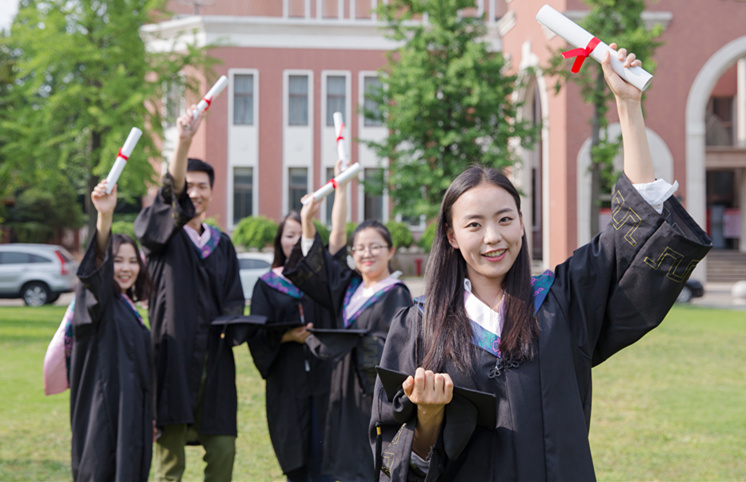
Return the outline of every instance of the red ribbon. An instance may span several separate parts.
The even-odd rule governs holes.
[[[202,99],[206,102],[207,106],[205,109],[206,112],[209,108],[210,108],[212,99],[205,98]]]
[[[592,53],[595,48],[600,42],[599,38],[593,37],[588,43],[585,48],[578,48],[563,52],[562,53],[563,57],[566,59],[573,57],[577,57],[576,58],[573,65],[571,71],[573,73],[577,73],[580,69],[583,64],[584,60]]]
[[[333,178],[328,182],[334,187],[332,188],[337,189],[338,187],[338,183],[336,179],[334,178]]]
[[[344,123],[342,123],[340,127],[339,134],[338,132],[338,137],[336,138],[336,142],[340,142],[339,141],[344,139],[342,135],[342,134],[344,127]]]
[[[118,154],[118,157],[120,157],[124,159],[126,161],[128,161],[128,156],[125,156],[122,152],[120,147]]]

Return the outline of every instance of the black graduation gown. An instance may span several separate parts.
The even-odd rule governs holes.
[[[309,465],[312,406],[320,427],[324,428],[332,363],[312,356],[306,345],[293,342],[281,343],[282,336],[287,329],[274,329],[262,327],[255,329],[248,342],[255,365],[266,382],[266,414],[271,441],[282,470],[286,473]],[[312,323],[315,328],[329,328],[332,322],[330,313],[298,290],[295,294],[282,293],[261,277],[254,286],[251,304],[251,314],[267,316],[266,325],[301,323],[300,304],[303,310],[303,323]]]
[[[172,179],[168,174],[152,205],[142,210],[135,221],[135,233],[143,247],[154,284],[154,292],[149,301],[148,312],[151,326],[156,372],[156,418],[158,427],[173,424],[193,424],[203,368],[206,372],[202,405],[201,424],[197,429],[198,433],[214,435],[237,435],[237,399],[234,357],[230,340],[220,337],[222,327],[210,325],[218,316],[243,314],[245,304],[239,274],[239,268],[235,250],[229,237],[223,232],[215,249],[204,260],[183,227],[194,215],[194,207],[184,188],[180,199],[173,199]]]
[[[110,238],[105,257],[101,265],[96,267],[96,243],[94,234],[78,270],[80,282],[76,288],[75,310],[72,323],[74,331],[70,370],[70,410],[72,434],[72,472],[74,481],[147,481],[152,456],[153,414],[151,378],[152,357],[149,332],[126,300],[113,293],[113,258]]]
[[[375,367],[380,359],[392,319],[401,308],[413,305],[411,295],[405,284],[397,284],[364,310],[349,328],[366,330],[365,336],[361,336],[358,342],[345,353],[340,353],[333,369],[332,375],[329,406],[327,411],[322,472],[342,481],[369,481],[374,479],[374,461],[367,438],[367,431],[371,413],[375,376]],[[335,328],[344,328],[343,304],[349,284],[361,280],[360,274],[347,267],[344,248],[333,257],[323,247],[318,234],[313,246],[306,257],[301,256],[300,241],[294,248],[284,268],[284,274],[307,295],[323,306],[328,308],[335,316]],[[312,336],[306,341],[318,354],[318,341]]]
[[[473,415],[462,406],[446,407],[445,420],[432,453],[427,480],[487,481],[504,480],[596,480],[588,439],[591,411],[591,368],[637,340],[661,323],[694,267],[710,249],[710,241],[674,197],[666,201],[662,216],[645,202],[626,177],[622,176],[613,195],[613,220],[605,230],[556,268],[554,282],[537,314],[540,331],[534,359],[513,368],[502,369],[500,375],[490,379],[489,374],[498,358],[475,346],[475,362],[471,375],[458,370],[448,362],[443,369],[450,374],[455,385],[493,393],[497,396],[497,429],[491,430],[474,424]],[[376,389],[376,398],[381,401],[381,411],[374,410],[370,430],[371,443],[375,445],[375,424],[380,421],[383,427],[383,480],[419,480],[409,468],[416,409],[400,388],[392,403],[388,402],[379,380]],[[417,367],[416,348],[422,346],[420,309],[410,308],[398,316],[392,325],[381,366],[412,375]]]

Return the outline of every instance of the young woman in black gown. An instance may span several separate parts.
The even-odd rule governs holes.
[[[710,241],[672,195],[676,187],[655,178],[641,107],[641,92],[625,82],[611,69],[608,55],[602,65],[608,85],[614,93],[623,136],[624,174],[616,185],[612,203],[612,220],[606,229],[555,269],[532,279],[519,195],[509,179],[496,170],[474,167],[461,174],[445,193],[426,273],[426,298],[416,306],[401,312],[393,322],[381,362],[382,367],[410,376],[388,394],[379,379],[370,430],[371,442],[375,446],[377,427],[382,431],[381,478],[389,480],[467,481],[524,480],[595,480],[588,435],[591,403],[591,368],[643,336],[663,320],[694,267],[710,249]],[[493,405],[479,408],[467,398],[454,394],[454,386],[494,394]],[[622,48],[617,54],[626,67],[640,63]],[[482,412],[492,415],[494,426],[486,426]]]

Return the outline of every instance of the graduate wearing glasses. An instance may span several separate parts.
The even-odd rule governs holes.
[[[346,261],[345,228],[347,201],[345,189],[338,189],[335,194],[332,216],[332,226],[328,252],[323,246],[312,221],[319,209],[320,201],[314,201],[305,205],[301,211],[302,239],[294,248],[285,266],[284,275],[307,295],[335,314],[335,332],[316,332],[305,341],[316,356],[335,360],[332,376],[329,405],[327,410],[322,471],[338,480],[351,481],[371,481],[374,476],[374,461],[367,438],[367,430],[371,412],[373,390],[376,378],[375,368],[381,357],[391,320],[400,308],[412,305],[412,299],[409,290],[391,271],[389,263],[395,252],[390,234],[385,226],[376,220],[368,220],[358,225],[351,237],[351,251],[355,264],[355,270],[349,268]],[[334,175],[339,175],[340,165],[338,161]]]

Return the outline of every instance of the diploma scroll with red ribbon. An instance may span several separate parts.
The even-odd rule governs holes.
[[[537,14],[536,20],[550,30],[576,48],[562,53],[565,58],[576,57],[572,69],[573,74],[578,72],[586,57],[591,57],[599,62],[603,60],[605,51],[609,51],[611,56],[611,66],[616,73],[626,81],[642,91],[648,87],[652,79],[652,75],[640,67],[625,68],[622,61],[617,58],[616,51],[556,10],[548,5],[544,5]]]
[[[203,112],[209,109],[210,105],[214,98],[222,92],[227,85],[228,81],[227,77],[223,75],[216,82],[208,92],[198,104],[196,110],[193,115],[195,119]]]
[[[117,182],[134,148],[142,135],[142,132],[139,128],[133,127],[130,132],[123,146],[119,150],[117,157],[114,164],[107,177],[106,193],[110,194]]]
[[[303,202],[304,205],[310,203],[312,199],[320,200],[326,197],[339,187],[343,187],[362,170],[362,166],[358,163],[355,163],[342,172],[337,177],[332,179],[327,183],[316,191]]]
[[[346,152],[345,142],[343,134],[345,125],[343,121],[342,113],[336,111],[333,115],[334,127],[335,129],[338,158],[342,160],[341,166],[342,172],[347,168],[348,162],[348,158]]]

